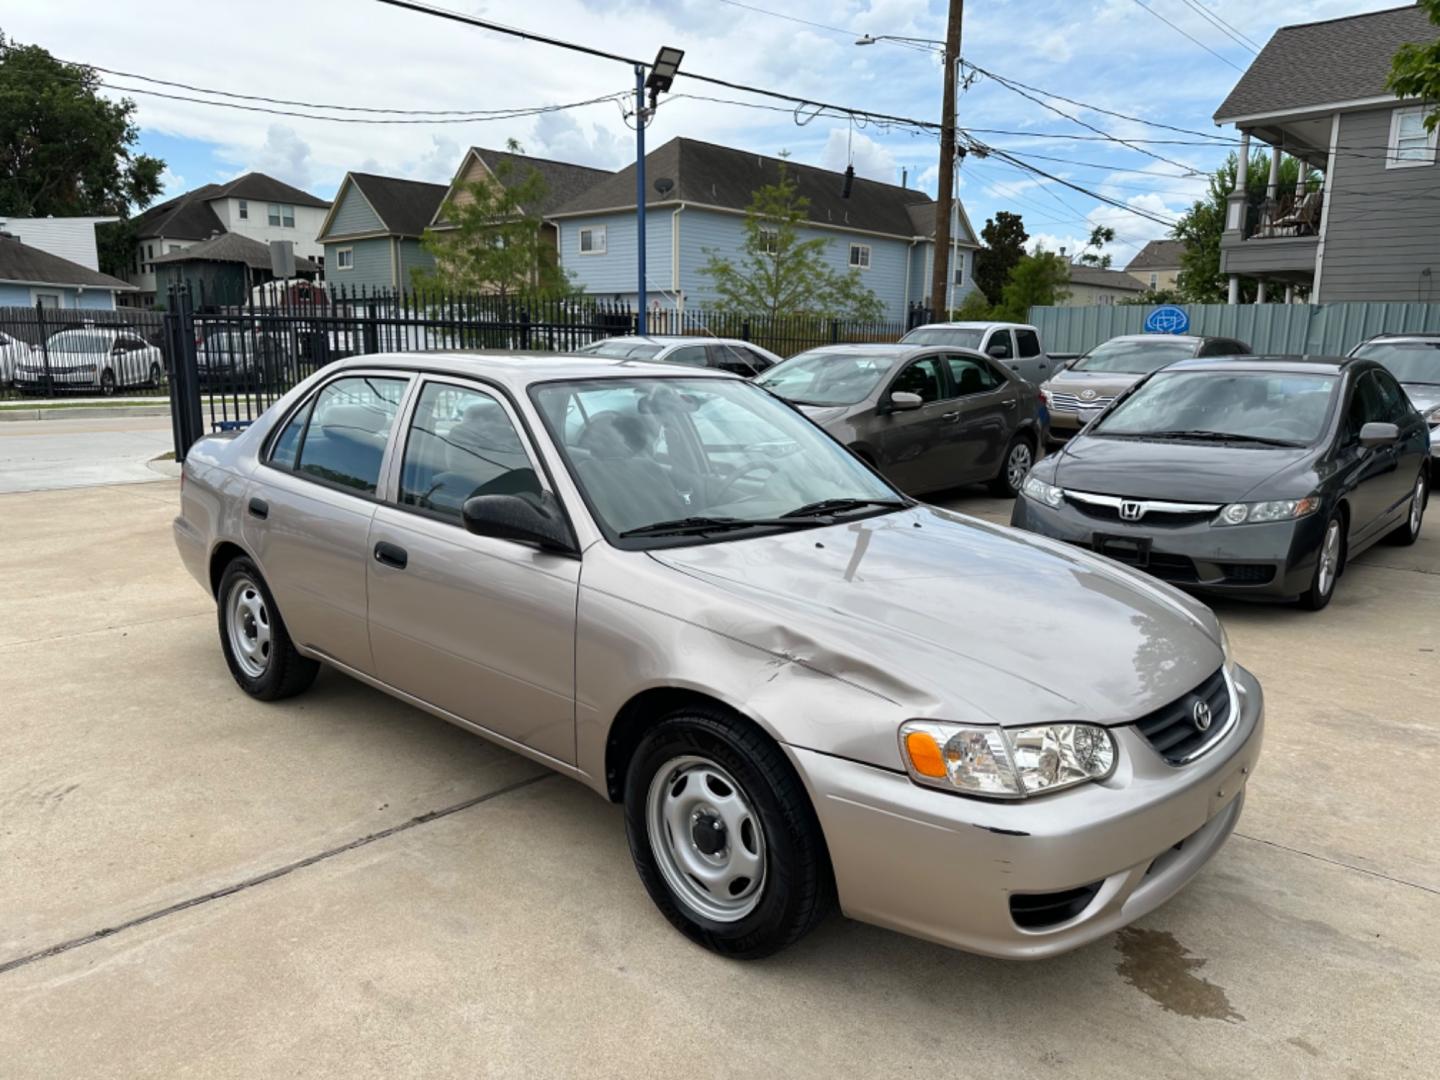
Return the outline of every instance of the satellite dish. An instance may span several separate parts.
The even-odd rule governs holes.
[[[675,188],[675,183],[672,178],[664,177],[660,177],[655,180],[653,184],[656,191],[662,196],[666,195]]]

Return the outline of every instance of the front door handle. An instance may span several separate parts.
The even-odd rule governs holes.
[[[382,541],[376,544],[374,550],[374,557],[378,562],[397,569],[405,569],[408,563],[408,554],[406,550],[396,545]]]
[[[941,419],[948,422],[953,422],[958,421],[960,417],[960,413],[957,411],[955,412],[949,412],[941,414]]]
[[[249,500],[248,507],[248,511],[251,516],[263,520],[268,518],[269,508],[268,503],[264,500],[257,497]]]

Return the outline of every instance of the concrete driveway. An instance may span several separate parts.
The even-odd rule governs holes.
[[[169,416],[23,420],[4,419],[0,424],[0,493],[35,491],[154,480],[158,474],[147,463],[174,448]]]
[[[348,680],[325,672],[309,695],[275,707],[249,701],[233,686],[218,649],[212,603],[178,567],[169,536],[175,487],[158,483],[0,497],[0,1076],[21,1077],[552,1077],[1002,1076],[1193,1077],[1432,1076],[1440,1039],[1433,1016],[1440,989],[1440,807],[1434,791],[1440,743],[1440,513],[1415,548],[1376,548],[1352,566],[1327,612],[1225,605],[1222,612],[1240,658],[1265,681],[1269,706],[1267,745],[1238,834],[1184,893],[1133,928],[1059,960],[1025,965],[974,958],[835,917],[788,954],[753,964],[726,963],[686,943],[652,908],[630,866],[619,812],[577,785]],[[966,494],[949,501],[961,510],[1004,519],[1006,503]]]

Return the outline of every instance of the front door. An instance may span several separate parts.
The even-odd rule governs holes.
[[[1017,427],[1019,386],[988,362],[976,356],[952,355],[945,358],[955,399],[950,403],[959,414],[956,436],[957,477],[951,483],[963,483],[992,479],[998,472],[1010,439]]]
[[[263,458],[243,498],[243,538],[269,584],[291,637],[301,646],[321,652],[359,671],[373,673],[366,617],[366,568],[369,561],[368,535],[388,440],[409,380],[387,376],[363,375],[335,379],[293,414]]]
[[[880,408],[887,408],[892,393],[909,392],[920,396],[923,405],[917,409],[891,411],[878,418],[880,459],[877,463],[883,473],[902,490],[918,492],[938,489],[955,484],[960,464],[960,452],[956,443],[959,415],[951,395],[941,355],[929,355],[910,361],[894,378],[888,390],[880,399]]]
[[[1350,392],[1337,462],[1348,474],[1350,517],[1350,534],[1353,541],[1365,542],[1388,521],[1390,508],[1408,493],[1413,477],[1402,476],[1398,464],[1400,446],[1363,447],[1359,440],[1360,431],[1367,422],[1393,422],[1390,409],[1373,372],[1364,372],[1355,381]]]
[[[541,551],[530,545],[472,534],[463,527],[462,504],[473,495],[539,492],[544,485],[509,403],[497,394],[467,381],[434,377],[419,387],[403,442],[396,442],[400,461],[393,483],[394,495],[375,512],[368,543],[370,636],[378,676],[390,685],[476,725],[566,763],[574,763],[574,635],[580,561]]]

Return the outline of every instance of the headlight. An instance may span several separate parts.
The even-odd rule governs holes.
[[[1437,405],[1424,414],[1424,418],[1430,427],[1440,427],[1440,405]]]
[[[914,782],[957,792],[994,798],[1017,799],[1104,778],[1113,770],[1116,755],[1114,739],[1106,729],[1094,725],[1065,723],[1009,729],[927,721],[908,721],[899,728],[902,757]]]
[[[1249,523],[1264,523],[1291,520],[1306,516],[1319,509],[1320,500],[1314,496],[1296,500],[1282,500],[1229,504],[1221,512],[1215,523],[1222,525],[1237,525]]]
[[[1029,474],[1022,485],[1022,493],[1036,501],[1042,502],[1051,507],[1058,507],[1063,503],[1065,493],[1063,489],[1048,484]]]

